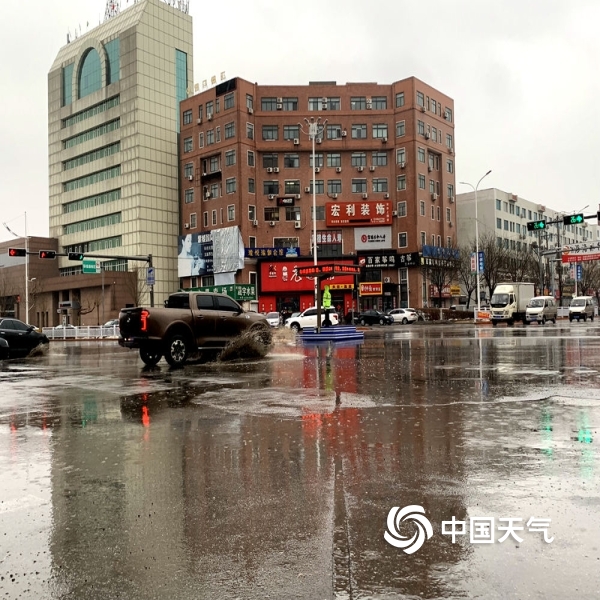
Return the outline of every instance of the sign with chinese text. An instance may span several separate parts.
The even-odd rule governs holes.
[[[198,291],[216,293],[226,294],[237,301],[256,300],[256,286],[253,284],[229,284],[227,285],[223,285],[205,286],[197,288],[192,288],[194,289],[189,291]]]
[[[277,200],[277,206],[294,206],[295,202],[295,198],[293,197],[278,197]]]
[[[341,274],[339,275],[348,274],[360,274],[360,266],[349,264],[328,264],[326,265],[315,265],[298,268],[298,274],[302,276],[308,276],[312,277],[322,275],[329,275],[331,276]]]
[[[561,258],[562,263],[569,263],[584,262],[594,260],[600,260],[600,245],[592,245],[588,246],[583,245],[579,246],[565,246],[562,251]]]
[[[366,250],[387,249],[392,248],[392,227],[369,227],[367,228],[354,228],[354,235],[355,247],[357,251]]]
[[[317,230],[317,245],[342,244],[342,230],[323,230],[321,231]],[[311,238],[312,240],[312,233]]]
[[[396,260],[398,267],[411,267],[420,266],[420,256],[418,252],[413,252],[411,253],[402,253],[397,255]]]
[[[394,268],[397,266],[396,261],[397,257],[395,251],[389,251],[389,252],[370,255],[360,256],[358,258],[359,267],[367,269],[373,269]]]
[[[356,226],[357,224],[376,225],[392,225],[392,202],[383,200],[381,201],[365,201],[337,202],[332,202],[326,203],[326,224],[328,227],[333,226]]]
[[[290,260],[284,261],[273,260],[260,262],[260,293],[277,292],[314,292],[314,281],[313,276],[308,277],[299,274],[299,269],[306,267],[314,268],[314,264],[308,260],[299,260],[301,261]],[[337,284],[354,284],[355,272],[351,271],[344,275],[335,275],[335,280],[332,280]],[[335,268],[344,267],[357,267],[350,260],[337,262]],[[330,279],[324,279],[331,286]]]
[[[378,295],[382,295],[383,291],[382,286],[382,282],[359,282],[359,294],[362,296]]]
[[[283,248],[277,247],[263,247],[259,248],[245,248],[245,257],[250,258],[266,258],[277,257],[281,258],[290,257],[298,257],[300,254],[300,248],[298,247]]]
[[[433,298],[439,298],[440,296],[439,295],[438,288],[435,284],[430,284],[430,297]],[[443,287],[441,297],[444,298],[450,298],[451,296],[451,292],[450,287],[446,285],[446,286]]]
[[[339,284],[331,283],[333,284],[329,284],[330,291],[331,290],[349,290],[354,289],[354,284]]]

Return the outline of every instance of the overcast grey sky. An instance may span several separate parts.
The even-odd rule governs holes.
[[[597,72],[600,61],[600,2],[593,0],[383,0],[368,2],[361,0],[304,0],[301,4],[271,0],[231,0],[222,3],[190,0],[190,13],[194,19],[194,66],[196,83],[225,71],[227,78],[238,76],[264,84],[305,84],[310,80],[393,82],[413,75],[454,98],[456,127],[456,180],[474,183],[489,169],[494,170],[482,187],[496,187],[559,210],[574,211],[589,203],[591,213],[597,210],[600,145],[600,79]],[[0,26],[0,79],[3,88],[0,97],[0,223],[6,221],[18,233],[23,232],[23,214],[26,210],[29,235],[48,235],[47,106],[47,73],[60,47],[66,43],[66,31],[97,26],[105,11],[106,0],[20,0],[2,2],[3,16]],[[0,225],[0,241],[12,238]],[[121,0],[121,11],[134,1]],[[459,184],[457,192],[470,191]]]

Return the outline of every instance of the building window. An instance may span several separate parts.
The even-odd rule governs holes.
[[[432,127],[431,130],[431,137],[433,142],[437,142],[437,129],[434,127]]]
[[[351,97],[350,102],[350,106],[351,110],[366,110],[366,97]]]
[[[227,220],[230,221],[234,221],[235,219],[235,206],[233,205],[228,205],[227,208]]]
[[[262,155],[263,163],[263,168],[271,168],[278,167],[278,153],[267,153]]]
[[[436,191],[435,180],[431,179],[429,181],[429,192],[433,194]]]
[[[446,208],[446,221],[449,222],[451,221],[451,210],[450,208]]]
[[[446,107],[444,112],[444,116],[447,121],[452,122],[452,111],[451,109]]]
[[[446,137],[446,144],[449,149],[452,149],[453,147],[453,138],[451,134],[447,134]]]
[[[287,168],[299,168],[299,155],[297,154],[293,154],[289,153],[291,154],[284,154],[284,167]]]
[[[422,232],[424,231],[420,232],[421,246],[425,246],[426,244],[426,232]]]
[[[324,194],[324,180],[315,180],[315,192],[317,195],[320,194]],[[313,182],[311,179],[310,184],[310,192],[312,195],[313,191]]]
[[[407,238],[407,234],[406,232],[402,232],[398,234],[398,247],[401,248],[406,248],[408,245]]]
[[[191,152],[193,149],[193,139],[194,138],[190,137],[184,139],[184,152]]]
[[[371,100],[373,109],[382,110],[388,109],[387,108],[387,97],[378,96],[374,96]]]
[[[367,128],[366,124],[353,124],[351,130],[351,137],[354,139],[363,139],[367,137]]]
[[[328,194],[340,194],[342,191],[342,183],[340,179],[331,179],[327,181],[327,190]]]
[[[278,125],[262,125],[262,140],[278,140]]]
[[[297,111],[298,109],[298,98],[283,98],[283,103],[282,101],[284,111]]]
[[[292,140],[296,139],[300,137],[300,129],[298,125],[283,125],[283,140]]]
[[[255,155],[254,151],[247,150],[247,162],[248,166],[253,167],[255,166]]]
[[[365,167],[367,163],[366,162],[366,153],[364,152],[354,152],[351,156],[351,166],[354,167],[361,167],[359,166]]]
[[[254,138],[254,125],[251,123],[246,123],[246,132],[247,138],[253,140]]]
[[[418,188],[423,190],[425,189],[426,179],[424,175],[423,174],[419,174],[418,177]]]
[[[309,98],[308,101],[308,110],[311,111],[316,111],[321,110],[321,106],[322,106],[321,102],[322,98]]]
[[[216,210],[212,210],[211,213],[211,222],[213,226],[216,226],[217,224],[217,212]]]
[[[417,133],[420,135],[425,135],[425,125],[423,121],[419,120],[418,119],[417,126]]]
[[[430,110],[435,114],[437,114],[437,102],[433,99],[431,99],[430,106]]]
[[[194,201],[194,189],[192,188],[190,189],[186,189],[184,193],[184,200],[185,204],[193,203]]]
[[[330,167],[340,167],[341,165],[341,154],[339,153],[327,153],[326,157],[327,161],[327,166]]]
[[[454,197],[454,185],[452,184],[448,184],[447,187],[447,192],[448,198],[450,198]]]
[[[508,220],[504,220],[504,230],[507,231],[509,230],[509,225]]]
[[[388,191],[388,182],[387,178],[374,178],[372,181],[372,189],[374,193],[380,193]]]
[[[406,175],[402,175],[397,177],[397,190],[400,191],[406,190]]]
[[[437,217],[437,221],[440,221],[441,219],[441,207],[439,206],[437,206],[437,212],[436,210]]]
[[[397,164],[401,164],[406,162],[406,153],[405,148],[400,148],[396,150],[396,160]]]
[[[214,113],[214,103],[211,101],[210,101],[206,103],[206,111],[207,117],[210,116],[212,116]]]
[[[341,101],[339,97],[331,97],[329,98],[328,99],[328,110],[340,110],[341,108]]]
[[[367,191],[367,180],[365,179],[352,179],[352,193],[366,193]]]
[[[183,125],[187,125],[192,123],[193,116],[191,108],[190,110],[188,110],[184,111],[183,116]]]
[[[452,239],[449,235],[446,239],[446,247],[450,248],[452,245]]]
[[[300,193],[300,180],[285,180],[284,185],[285,195],[296,194]]]
[[[268,222],[270,221],[274,221],[278,222],[279,220],[279,208],[275,207],[268,207],[264,208],[264,220]]]
[[[402,92],[396,94],[395,99],[395,104],[396,108],[404,107],[405,101],[404,93]]]
[[[327,139],[335,140],[337,139],[341,139],[342,135],[342,130],[341,125],[332,124],[334,125],[326,125],[326,135]]]
[[[425,98],[423,93],[418,91],[417,92],[416,97],[416,101],[417,105],[421,107],[425,107]]]
[[[425,202],[421,200],[420,203],[420,216],[425,216]]]
[[[220,99],[218,98],[216,98],[215,103],[215,112],[218,114],[220,111]]]
[[[237,192],[236,191],[236,178],[234,177],[232,178],[227,178],[226,181],[226,193],[228,194]]]
[[[407,215],[407,203],[406,201],[402,201],[397,203],[397,216],[400,217],[406,217]]]
[[[191,213],[190,216],[190,228],[192,229],[196,229],[197,227],[197,214],[195,213]]]
[[[203,118],[203,106],[201,103],[198,107],[198,117],[201,121]]]
[[[184,167],[184,178],[188,179],[193,176],[193,170],[194,166],[193,163],[186,163]]]
[[[425,163],[425,151],[424,149],[419,147],[417,151],[417,157],[419,162],[424,163]]]
[[[246,94],[246,105],[247,109],[253,110],[254,106],[253,101],[253,96],[249,94]]]
[[[372,134],[373,138],[377,139],[388,138],[388,128],[387,124],[374,124],[372,127]]]
[[[314,214],[314,220],[319,221],[325,221],[325,207],[323,206],[317,206],[315,211],[314,212],[311,205],[311,212],[310,210],[311,218],[312,221],[313,217]]]
[[[265,112],[274,111],[278,110],[277,109],[277,99],[274,97],[270,97],[266,98],[261,98],[261,110]]]
[[[256,206],[254,205],[248,205],[248,220],[252,221],[256,220]]]
[[[207,146],[215,143],[214,138],[214,130],[211,129],[206,132],[206,142]]]
[[[208,211],[204,212],[203,213],[203,227],[206,228],[208,227]]]
[[[435,220],[435,206],[432,205],[431,208],[431,220]]]
[[[249,178],[248,181],[248,192],[254,194],[255,192],[255,179],[253,178]]]
[[[263,193],[266,195],[275,195],[279,194],[279,182],[277,181],[264,181],[263,184]]]
[[[225,166],[232,166],[236,164],[236,152],[235,150],[225,151]]]
[[[217,126],[215,129],[215,138],[217,143],[221,141],[221,130],[220,126]]]
[[[300,208],[298,207],[286,207],[285,210],[285,220],[288,221],[300,221],[301,217]]]
[[[234,93],[232,92],[230,93],[225,95],[224,100],[224,108],[225,110],[233,108],[235,106]]]
[[[447,172],[452,173],[454,173],[454,168],[453,161],[449,159],[447,159]]]
[[[318,167],[323,167],[324,163],[324,157],[323,153],[316,153],[315,156],[315,166]],[[312,169],[313,165],[312,152],[309,156],[309,165]]]
[[[372,152],[372,160],[371,164],[375,166],[387,166],[387,154],[386,152],[382,152],[374,151],[376,152]]]
[[[225,135],[225,139],[229,139],[234,137],[235,135],[235,122],[226,123],[224,131]]]
[[[400,137],[405,135],[405,121],[401,121],[396,123],[396,137]]]
[[[200,131],[198,141],[199,139],[199,148],[203,148],[204,146],[204,132],[201,132]]]

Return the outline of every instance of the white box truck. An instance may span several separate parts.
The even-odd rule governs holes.
[[[525,282],[504,282],[496,285],[490,303],[490,319],[493,326],[495,326],[500,322],[505,322],[509,325],[513,325],[515,321],[521,321],[526,325],[526,309],[529,302],[535,295],[534,284]]]

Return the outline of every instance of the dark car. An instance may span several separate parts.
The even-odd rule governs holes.
[[[378,310],[371,309],[361,312],[355,319],[355,323],[362,325],[371,325],[375,324],[386,325],[391,325],[394,321],[393,317],[391,317]]]
[[[10,357],[9,350],[8,342],[3,338],[0,338],[0,360],[8,359]]]
[[[11,318],[0,318],[0,338],[5,339],[8,344],[10,358],[23,357],[29,355],[31,351],[40,345],[49,343],[47,336],[35,330],[34,326],[28,325],[17,319]]]

